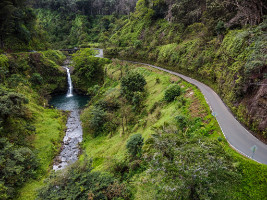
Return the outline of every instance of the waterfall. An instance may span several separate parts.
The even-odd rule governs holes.
[[[68,67],[65,67],[66,71],[67,70],[68,83],[69,89],[68,87],[67,97],[69,97],[73,96],[73,89],[72,82],[70,74],[70,71]]]

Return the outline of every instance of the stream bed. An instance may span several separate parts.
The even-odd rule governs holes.
[[[79,143],[82,142],[82,133],[83,135],[79,114],[79,110],[75,110],[70,113],[70,114],[68,118],[66,126],[67,126],[67,129],[66,134],[63,140],[63,143],[61,147],[61,151],[60,155],[57,156],[54,162],[53,169],[56,171],[62,169],[63,169],[70,164],[73,163],[78,160],[78,156],[80,151],[79,147]]]

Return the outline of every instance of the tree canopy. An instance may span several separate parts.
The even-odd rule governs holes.
[[[4,0],[0,2],[0,47],[3,48],[5,47],[5,43],[9,42],[8,39],[13,36],[14,37],[23,42],[28,43],[30,42],[34,33],[35,18],[35,14],[34,14],[32,9],[26,6],[25,0]]]

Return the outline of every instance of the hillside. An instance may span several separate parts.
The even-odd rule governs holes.
[[[267,117],[266,84],[266,68],[267,64],[266,55],[266,19],[262,16],[257,26],[253,22],[250,27],[249,22],[235,21],[234,12],[239,13],[238,9],[232,13],[230,8],[222,5],[217,2],[220,9],[219,15],[213,15],[215,11],[213,7],[207,5],[204,10],[199,13],[198,18],[187,19],[186,15],[183,19],[178,19],[174,16],[167,19],[170,10],[162,13],[157,9],[167,2],[159,1],[157,5],[146,4],[145,1],[139,1],[136,8],[130,19],[125,21],[125,25],[120,29],[111,33],[109,40],[105,45],[109,48],[104,52],[111,57],[116,57],[124,59],[141,61],[147,63],[155,63],[160,66],[191,76],[209,85],[217,92],[239,120],[243,123],[251,130],[256,133],[257,137],[264,141],[266,140]],[[188,9],[193,13],[196,8],[188,6]],[[266,12],[266,8],[262,7],[263,11]],[[174,4],[171,8],[176,8]],[[178,5],[182,6],[183,2]]]

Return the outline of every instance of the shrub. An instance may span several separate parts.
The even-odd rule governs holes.
[[[164,94],[164,100],[167,100],[165,101],[170,102],[174,100],[176,98],[174,97],[180,96],[181,92],[181,89],[179,85],[175,84],[171,84],[166,90]]]
[[[99,91],[101,87],[98,85],[94,85],[94,86],[89,88],[87,92],[88,95],[93,96],[97,95],[97,94]]]
[[[102,99],[97,102],[95,106],[100,108],[105,111],[111,111],[109,112],[116,111],[118,108],[119,110],[120,105],[118,99],[117,99],[113,96],[108,96],[104,99]]]
[[[31,82],[36,85],[41,85],[43,83],[43,79],[41,75],[38,73],[33,73],[33,74],[30,79]]]
[[[179,115],[175,117],[176,125],[177,123],[178,128],[183,129],[185,128],[187,124],[187,120],[186,117],[182,116],[183,115]]]
[[[21,94],[13,92],[8,91],[3,88],[0,88],[0,121],[2,118],[4,122],[8,117],[15,117],[22,116],[24,113],[25,107],[24,109],[24,104],[28,103],[28,99],[27,99]]]
[[[129,172],[129,164],[127,160],[115,160],[112,164],[110,168],[111,172],[114,174],[121,180],[125,179],[128,176]]]
[[[224,34],[226,30],[225,25],[223,21],[218,21],[217,26],[216,24],[215,30],[218,35]]]
[[[144,140],[141,134],[136,134],[132,136],[131,136],[129,140],[128,139],[126,147],[129,154],[133,157],[137,157],[141,156],[142,147],[144,143]]]
[[[64,63],[63,62],[66,58],[66,57],[61,51],[57,50],[46,50],[48,51],[43,51],[42,54],[50,60],[51,60],[60,65]]]
[[[122,76],[121,83],[121,92],[128,100],[133,98],[134,92],[143,92],[144,90],[144,86],[147,84],[145,79],[143,75],[142,75],[137,72],[133,71],[129,71],[123,78]]]
[[[134,42],[134,46],[136,49],[142,47],[142,41],[141,40],[137,40],[135,41]]]
[[[107,114],[102,108],[98,107],[94,107],[92,111],[91,112],[90,127],[95,133],[95,135],[101,132],[102,131],[103,131],[104,124],[106,123]]]
[[[38,164],[37,159],[33,152],[29,148],[25,147],[16,147],[12,144],[5,138],[1,138],[0,141],[0,153],[1,151],[0,160],[0,199],[8,199],[14,196],[16,192],[16,188],[22,186],[23,183],[36,175],[36,169],[38,168]]]
[[[12,88],[16,88],[18,85],[22,84],[26,84],[26,81],[25,80],[21,75],[17,74],[12,74],[11,77],[8,78],[7,83],[8,81],[8,86]]]
[[[144,94],[140,92],[134,92],[132,100],[132,104],[133,104],[135,109],[139,109],[141,106],[144,99]]]

